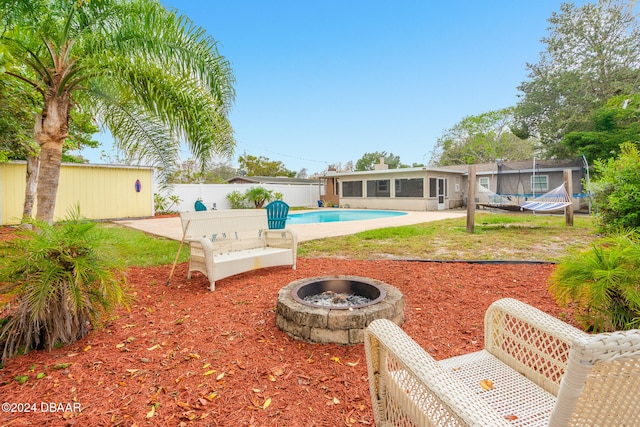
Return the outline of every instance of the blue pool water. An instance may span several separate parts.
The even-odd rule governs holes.
[[[336,210],[328,209],[304,213],[294,214],[289,214],[286,223],[289,224],[303,224],[327,222],[334,222],[376,219],[406,215],[406,212],[374,210]]]

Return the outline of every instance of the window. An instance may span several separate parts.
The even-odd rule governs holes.
[[[390,197],[390,180],[371,180],[367,181],[367,197]]]
[[[412,179],[395,179],[395,197],[424,197],[424,180],[421,178],[416,178]]]
[[[362,197],[363,193],[362,192],[362,181],[342,181],[342,197]]]
[[[489,189],[489,177],[480,177],[478,180],[478,185],[486,189]]]
[[[437,197],[437,178],[429,178],[429,197],[434,198],[432,197]]]
[[[532,178],[532,186],[531,190],[536,193],[548,192],[549,188],[548,179],[548,175],[533,175]]]

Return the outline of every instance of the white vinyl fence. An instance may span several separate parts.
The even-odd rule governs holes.
[[[322,188],[319,184],[299,185],[277,184],[175,184],[166,190],[160,191],[160,194],[165,197],[169,195],[177,195],[181,201],[178,206],[167,206],[168,210],[182,212],[195,210],[194,204],[199,197],[208,209],[231,209],[226,197],[226,195],[234,191],[238,191],[243,194],[249,189],[255,187],[262,187],[275,192],[283,193],[283,199],[290,207],[317,207]],[[172,204],[169,200],[167,205]]]

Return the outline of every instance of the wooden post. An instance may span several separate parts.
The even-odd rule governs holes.
[[[468,179],[467,202],[467,211],[466,232],[472,234],[474,233],[474,221],[475,210],[476,202],[475,204],[476,186],[476,165],[469,165]]]
[[[565,169],[563,172],[563,176],[566,190],[569,196],[569,199],[573,202],[572,196],[573,192],[572,187],[572,173],[571,169]],[[573,209],[573,204],[571,204],[565,208],[565,222],[566,226],[574,226],[573,220],[574,216]]]

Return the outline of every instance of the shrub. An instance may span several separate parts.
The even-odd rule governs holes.
[[[97,327],[102,319],[117,306],[126,303],[126,296],[123,287],[124,277],[114,263],[117,258],[102,244],[101,233],[95,223],[82,220],[78,210],[70,214],[67,221],[58,225],[50,225],[45,222],[32,221],[33,229],[20,232],[19,237],[5,244],[9,246],[6,251],[5,267],[0,274],[0,281],[3,285],[2,292],[13,292],[16,296],[17,308],[9,313],[3,320],[0,332],[0,347],[3,359],[34,349],[44,348],[50,351],[54,346],[72,343],[86,335],[92,326]]]
[[[586,330],[596,332],[637,328],[640,321],[640,236],[636,230],[616,232],[598,242],[594,242],[590,249],[574,252],[563,258],[550,278],[550,290],[560,305],[565,307],[572,305],[576,311],[576,318]]]
[[[598,227],[601,231],[608,233],[623,228],[640,228],[640,153],[635,145],[631,143],[621,144],[621,150],[617,159],[610,159],[606,161],[597,161],[594,165],[596,172],[600,174],[600,178],[594,181],[588,186],[593,195],[593,207]]]
[[[226,195],[226,198],[230,205],[231,209],[245,209],[249,207],[246,200],[245,195],[236,190],[231,192]]]
[[[161,213],[165,211],[167,204],[167,198],[158,193],[154,193],[153,197],[154,199],[154,211],[157,213]]]
[[[161,214],[174,213],[171,209],[176,206],[182,201],[178,195],[169,195],[165,197],[158,193],[154,193],[154,210],[157,214]],[[167,203],[171,202],[171,204]]]

